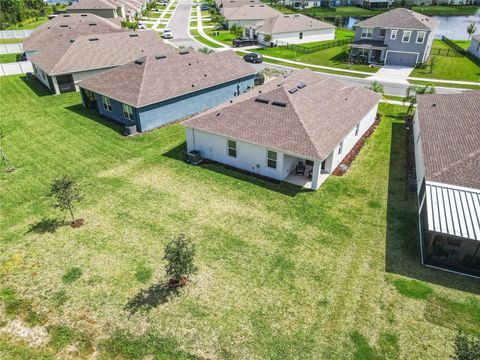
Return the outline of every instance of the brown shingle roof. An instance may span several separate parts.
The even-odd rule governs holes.
[[[141,59],[141,64],[131,62],[88,79],[79,83],[81,87],[106,96],[137,108],[212,87],[225,82],[232,81],[248,76],[252,76],[257,72],[233,52],[229,51],[208,55],[193,51],[186,54],[175,53],[167,53],[166,57],[157,59],[155,55],[145,57]]]
[[[257,31],[270,34],[285,33],[289,32],[304,31],[324,29],[334,29],[335,26],[312,18],[301,14],[289,15],[285,15],[281,14],[258,22],[255,26]]]
[[[69,40],[74,39],[82,35],[109,33],[126,31],[119,26],[105,19],[92,14],[62,14],[43,24],[39,27],[28,37],[23,41],[23,47],[25,51],[42,50],[64,46],[69,46]]]
[[[185,126],[203,130],[221,135],[312,158],[325,159],[331,152],[355,126],[380,101],[380,96],[372,91],[357,87],[346,87],[335,79],[305,69],[296,72],[285,78],[274,80],[240,96],[231,103],[223,104],[184,122]],[[268,100],[268,104],[255,100],[258,98]],[[273,100],[285,104],[285,106],[274,105]]]
[[[282,14],[281,13],[266,5],[262,4],[245,4],[244,6],[238,7],[224,8],[224,16],[228,21],[237,20],[260,20],[268,18],[275,16]]]
[[[261,4],[261,0],[215,0],[215,3],[217,7],[229,8],[236,7],[240,7],[246,4]]]
[[[164,43],[154,31],[145,31],[141,32],[126,32],[103,34],[84,35],[76,38],[73,42],[69,42],[69,46],[43,51],[31,57],[31,61],[50,75],[62,74],[88,70],[93,69],[98,69],[122,65],[128,62],[143,56],[159,52],[173,52],[174,50]]]
[[[107,0],[81,0],[67,7],[67,13],[69,9],[80,10],[87,10],[108,9],[116,9],[117,5],[113,4],[111,1]]]
[[[419,95],[417,101],[417,108],[426,174],[426,180],[471,188],[480,189],[480,91],[471,91],[460,94]]]
[[[379,27],[397,29],[428,30],[433,30],[437,25],[437,21],[426,16],[405,8],[398,8],[367,19],[358,23],[357,26],[364,27]]]

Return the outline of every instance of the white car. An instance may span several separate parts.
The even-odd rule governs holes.
[[[162,6],[167,6],[168,2],[169,1],[162,0],[157,2],[159,3],[158,4]]]
[[[146,30],[147,29],[147,25],[142,23],[139,23],[138,25],[138,29],[142,30]]]
[[[169,29],[165,29],[163,33],[163,38],[166,39],[171,39],[173,38],[173,34],[171,30]]]

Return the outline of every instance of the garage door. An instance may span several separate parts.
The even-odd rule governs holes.
[[[386,64],[389,65],[411,66],[415,66],[416,64],[417,54],[406,53],[396,52],[388,52],[386,60]]]

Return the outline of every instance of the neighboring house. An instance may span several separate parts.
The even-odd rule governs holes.
[[[278,42],[295,43],[300,43],[315,42],[335,39],[335,26],[300,14],[296,14],[286,15],[282,14],[255,23],[246,28],[246,33],[250,38],[255,40],[262,44],[270,45],[271,43],[278,44]],[[265,41],[265,35],[271,35],[271,40]]]
[[[305,69],[269,82],[242,95],[230,102],[223,104],[184,122],[186,129],[187,147],[188,151],[197,150],[205,158],[276,180],[288,182],[316,190],[366,132],[375,122],[380,95],[361,87],[347,87],[333,78]]]
[[[135,21],[135,16],[140,16],[146,7],[146,1],[134,0],[81,0],[71,5],[66,9],[67,13],[90,13],[105,18],[131,21]]]
[[[413,123],[418,200],[420,239],[422,263],[429,266],[480,277],[480,98],[480,91],[471,91],[460,94],[418,95],[417,108]]]
[[[384,63],[388,65],[414,66],[428,60],[434,37],[434,32],[437,25],[437,21],[425,16],[405,8],[398,8],[359,22],[355,27],[355,36],[352,51],[352,58],[357,59],[371,63]]]
[[[122,65],[133,60],[146,55],[159,52],[172,52],[174,49],[165,44],[154,31],[146,31],[142,32],[119,32],[115,33],[83,35],[69,40],[68,45],[43,51],[30,57],[36,77],[55,94],[78,90],[77,83],[82,80],[117,66]]]
[[[319,7],[323,4],[321,0],[314,0],[316,1],[310,0],[286,0],[282,3],[286,6],[291,6],[292,8],[299,9],[310,8],[315,7]]]
[[[223,15],[223,13],[224,9],[229,8],[238,8],[245,5],[256,4],[258,5],[263,3],[259,0],[215,0],[215,5],[219,12],[219,13]]]
[[[53,48],[70,47],[70,40],[82,35],[125,32],[124,29],[108,20],[92,14],[62,14],[43,24],[39,27],[28,37],[23,42],[23,48],[28,58],[39,52],[48,50]]]
[[[432,0],[394,0],[395,3],[401,6],[428,6],[433,4],[435,2]],[[442,1],[444,1],[443,5],[448,3],[447,2],[452,0],[436,0],[435,0],[436,4],[436,5],[440,5]]]
[[[225,7],[223,10],[223,15],[226,20],[226,24],[229,30],[234,24],[243,27],[258,22],[258,21],[277,16],[282,14],[279,11],[275,10],[267,5],[261,4],[246,4],[239,7]]]
[[[356,3],[357,5],[362,7],[371,9],[384,8],[388,8],[392,5],[394,1],[392,0],[357,0]]]
[[[183,118],[208,109],[243,93],[253,87],[256,71],[231,50],[209,55],[184,50],[180,52],[159,53],[151,56],[143,57],[124,65],[79,83],[84,106],[97,109],[100,114],[126,126],[136,126],[137,131],[146,131]]]
[[[475,34],[477,35],[473,35],[471,41],[468,51],[469,52],[478,59],[480,59],[480,34]]]

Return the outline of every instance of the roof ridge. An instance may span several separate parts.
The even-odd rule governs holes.
[[[142,97],[143,93],[144,86],[145,82],[145,75],[147,70],[147,66],[150,64],[151,60],[151,56],[147,56],[149,55],[145,56],[145,60],[143,68],[143,71],[141,75],[141,80],[137,98],[136,101],[136,107],[139,107],[140,101]]]

